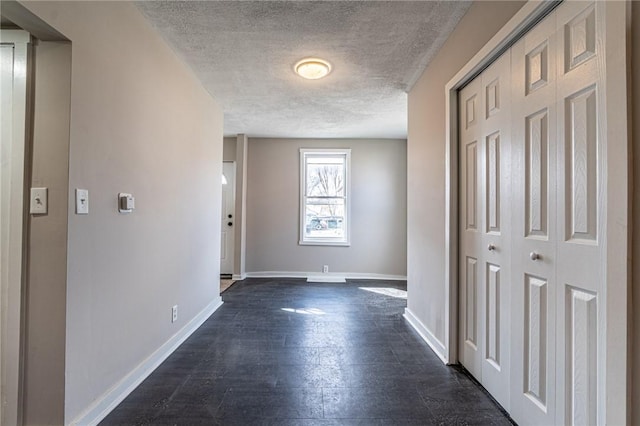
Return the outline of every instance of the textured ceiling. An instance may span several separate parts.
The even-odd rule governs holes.
[[[184,61],[188,63],[209,91],[224,108],[224,135],[243,133],[253,137],[297,137],[320,138],[345,137],[406,138],[407,92],[469,7],[468,1],[141,1],[136,5]],[[314,56],[331,61],[333,72],[323,80],[304,80],[293,73],[293,66],[300,58]]]

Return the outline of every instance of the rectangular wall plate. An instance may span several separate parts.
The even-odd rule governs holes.
[[[30,214],[39,215],[43,214],[47,214],[48,210],[48,192],[47,188],[31,188],[30,195]]]
[[[76,214],[81,215],[85,215],[89,214],[89,191],[85,189],[80,189],[76,188],[75,193],[76,210]]]

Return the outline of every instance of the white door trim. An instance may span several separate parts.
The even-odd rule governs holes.
[[[0,44],[13,45],[14,52],[13,61],[12,122],[11,135],[7,149],[11,158],[3,160],[2,175],[8,182],[2,182],[6,193],[2,194],[2,209],[7,217],[2,217],[2,231],[0,295],[0,378],[0,405],[0,424],[22,424],[22,364],[23,286],[25,278],[25,202],[24,198],[25,184],[25,156],[28,120],[29,71],[28,63],[30,36],[28,32],[20,30],[1,30],[0,35]]]
[[[628,97],[628,79],[630,74],[631,44],[628,37],[631,32],[631,1],[620,2],[604,2],[606,13],[605,63],[607,68],[603,78],[606,89],[606,98],[600,103],[605,105],[606,127],[603,131],[609,141],[605,161],[607,165],[615,165],[604,172],[607,197],[602,211],[607,232],[601,249],[605,263],[601,279],[608,285],[603,301],[606,311],[604,322],[605,341],[603,362],[606,373],[605,383],[598,384],[598,393],[603,394],[606,399],[604,416],[598,416],[599,421],[603,419],[603,424],[631,424],[630,390],[631,386],[631,366],[629,332],[631,306],[629,290],[632,286],[630,265],[631,253],[629,246],[631,234],[629,214],[631,200],[629,194],[631,176],[629,166],[632,156],[632,145],[629,127],[630,101]]]
[[[235,226],[237,226],[236,209],[236,187],[237,165],[236,161],[223,161],[223,176],[227,179],[227,183],[223,183],[222,196],[223,197],[230,195],[232,197],[226,200],[227,204],[223,205],[226,209],[221,212],[222,215],[221,226],[224,227],[226,222],[231,222],[234,226],[228,230],[229,236],[224,236],[221,229],[221,239],[225,246],[230,239],[230,244],[225,248],[227,259],[223,260],[221,258],[220,273],[225,275],[229,274],[233,275],[235,268]],[[225,165],[231,166],[232,170],[228,175],[225,175]],[[231,187],[226,196],[224,185],[230,185]],[[225,215],[229,214],[229,207],[231,207],[233,217],[229,218]],[[230,268],[225,267],[230,264]],[[227,237],[227,241],[223,240]]]
[[[606,62],[616,66],[608,67],[605,79],[607,91],[606,104],[606,127],[604,131],[608,140],[628,142],[608,145],[612,148],[607,153],[607,162],[617,166],[604,171],[608,196],[604,213],[607,226],[607,234],[603,243],[606,261],[604,268],[608,291],[604,296],[606,307],[605,329],[606,333],[606,348],[616,350],[607,350],[605,355],[606,371],[605,383],[599,385],[599,391],[605,391],[598,399],[604,403],[603,407],[606,424],[626,424],[630,418],[628,399],[629,362],[628,355],[628,289],[630,285],[628,244],[629,238],[628,204],[629,174],[628,166],[629,148],[627,97],[628,43],[620,43],[620,39],[627,41],[630,24],[630,2],[605,2],[607,34],[614,36],[606,39]],[[457,92],[497,58],[516,41],[561,2],[549,2],[529,1],[513,17],[445,86],[446,112],[446,126],[445,261],[445,362],[452,364],[458,361],[457,346],[458,312],[457,306],[458,282],[457,272],[458,268],[458,115]]]

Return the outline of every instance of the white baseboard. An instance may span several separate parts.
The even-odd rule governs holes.
[[[396,275],[380,274],[374,273],[343,273],[342,275],[349,279],[360,279],[383,280],[406,281],[408,276]]]
[[[407,280],[407,276],[369,273],[348,273],[343,272],[329,273],[325,274],[317,272],[284,271],[283,271],[262,271],[258,272],[246,272],[246,278],[314,278],[320,276],[335,277],[339,277],[347,279],[361,279],[384,280],[399,280],[397,281]]]
[[[233,274],[232,276],[232,280],[237,281],[243,280],[248,277],[247,276],[247,275],[243,273],[244,274]]]
[[[247,272],[246,275],[247,278],[307,278],[311,273],[303,272],[279,271],[260,271],[258,272]]]
[[[74,425],[91,426],[96,425],[102,420],[121,402],[168,357],[223,304],[222,300],[219,296],[206,307],[189,322],[146,359],[109,390],[100,397],[82,413],[67,424]]]
[[[445,345],[417,318],[409,308],[405,308],[404,317],[407,321],[416,331],[431,348],[440,359],[446,364],[448,364],[446,353],[447,353]]]

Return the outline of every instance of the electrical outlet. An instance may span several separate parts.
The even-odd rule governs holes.
[[[327,265],[323,265],[322,272],[324,273],[328,273],[329,271],[329,266]]]
[[[172,308],[172,323],[176,322],[178,318],[178,305],[174,305]]]

